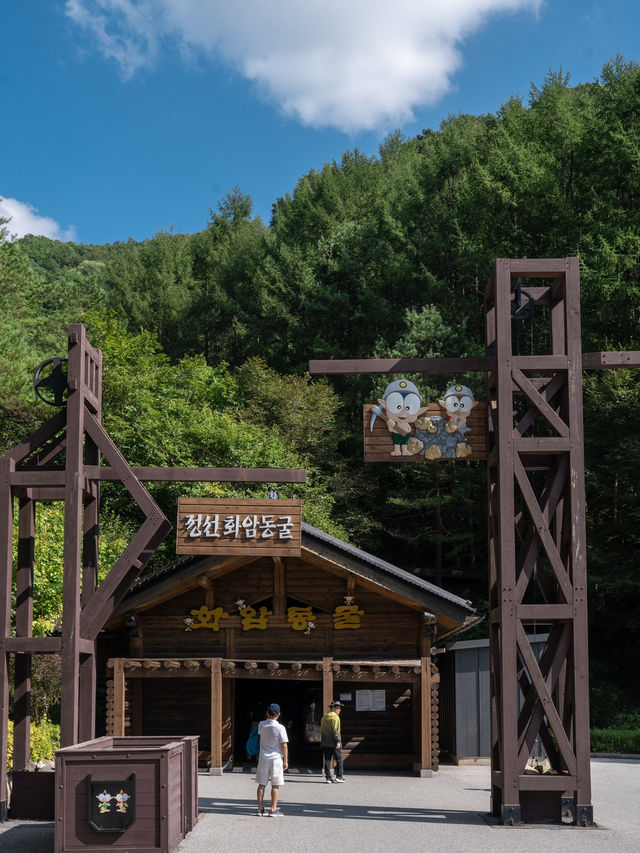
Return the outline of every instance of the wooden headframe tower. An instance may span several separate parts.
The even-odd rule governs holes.
[[[486,293],[487,349],[496,362],[488,374],[489,412],[488,504],[489,516],[489,596],[492,793],[492,811],[506,823],[519,823],[521,819],[554,818],[585,825],[593,823],[590,782],[586,548],[579,267],[577,257],[548,261],[498,260]],[[532,309],[545,306],[549,329],[537,327],[536,343],[547,351],[523,356],[512,351],[513,281],[524,277],[545,280],[543,286],[525,286]],[[525,775],[525,768],[538,738],[554,772],[542,775]],[[549,627],[549,639],[539,661],[533,651],[526,630],[541,624]],[[519,709],[519,690],[524,698]]]
[[[70,325],[66,385],[67,399],[64,408],[0,461],[0,821],[7,818],[7,737],[9,713],[9,654],[15,654],[14,727],[14,768],[21,769],[28,765],[30,749],[30,710],[32,654],[60,654],[62,663],[61,746],[68,746],[94,738],[96,682],[95,642],[100,630],[172,527],[141,481],[303,483],[307,473],[302,469],[182,468],[130,467],[101,424],[102,394],[102,353],[88,342],[83,324]],[[64,501],[63,611],[60,636],[32,637],[36,505],[40,501]],[[146,518],[100,585],[98,581],[98,557],[100,482],[120,481]],[[19,502],[15,621],[12,626],[12,576],[15,497]]]
[[[491,810],[508,826],[524,821],[563,822],[585,826],[593,824],[590,781],[589,681],[588,672],[586,542],[582,370],[640,367],[640,352],[581,352],[579,259],[571,257],[555,259],[497,259],[486,293],[486,356],[467,358],[312,360],[308,370],[315,375],[402,373],[448,374],[459,378],[467,372],[485,372],[488,378],[488,431],[489,584],[491,679]],[[535,327],[541,352],[524,356],[512,350],[512,325],[521,311],[523,295],[530,310],[545,317]],[[541,774],[524,772],[535,745],[545,751],[552,772]],[[548,627],[550,636],[538,661],[527,638],[527,628]],[[532,286],[520,284],[527,279],[538,280]]]

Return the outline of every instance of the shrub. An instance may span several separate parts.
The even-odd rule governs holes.
[[[628,754],[631,753],[640,753],[640,729],[622,728],[595,728],[591,730],[591,752],[616,753]]]
[[[38,761],[47,759],[52,760],[56,749],[60,747],[60,726],[47,720],[42,720],[39,724],[31,722],[31,733],[30,756],[30,761]],[[9,721],[8,736],[8,756],[7,763],[8,769],[12,769],[13,761],[13,721]],[[19,770],[24,768],[13,768]]]

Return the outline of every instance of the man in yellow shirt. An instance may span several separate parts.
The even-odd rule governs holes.
[[[321,719],[321,744],[323,756],[325,779],[325,783],[344,783],[343,772],[343,762],[340,717],[340,713],[344,705],[338,700],[333,700],[330,704],[329,710]],[[335,763],[335,778],[331,774],[331,760],[333,756]]]

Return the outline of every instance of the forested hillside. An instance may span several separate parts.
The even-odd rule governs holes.
[[[619,58],[604,67],[600,80],[575,86],[564,74],[551,74],[531,91],[528,102],[512,99],[490,116],[455,115],[414,139],[390,135],[373,158],[356,151],[301,177],[293,193],[275,201],[270,224],[252,216],[252,200],[237,187],[212,209],[204,231],[194,234],[159,233],[145,241],[96,246],[65,244],[34,236],[0,244],[0,454],[5,452],[52,412],[32,394],[32,373],[43,359],[66,352],[66,324],[81,320],[105,355],[105,425],[131,464],[305,466],[310,484],[294,489],[305,500],[305,519],[470,598],[483,613],[486,590],[485,467],[479,462],[398,467],[362,464],[361,405],[374,400],[386,381],[354,377],[313,381],[304,373],[309,359],[338,357],[465,356],[484,352],[483,291],[495,257],[581,257],[583,350],[640,348],[640,68]],[[627,675],[635,666],[634,634],[640,627],[640,376],[631,371],[603,371],[584,378],[588,514],[593,707],[596,720],[605,717],[610,702],[631,710],[640,702],[637,685]],[[48,524],[49,546],[38,556],[40,572],[51,587],[41,604],[42,631],[51,623],[57,578],[61,515],[54,506],[38,523]],[[105,486],[104,565],[135,522],[121,491]],[[429,400],[437,400],[451,379],[466,381],[483,400],[483,376],[417,377]],[[176,487],[157,485],[154,492],[171,519],[175,513]],[[536,327],[523,322],[516,342],[522,354],[530,351]],[[171,542],[157,559],[171,559]],[[210,493],[232,492],[215,485]]]

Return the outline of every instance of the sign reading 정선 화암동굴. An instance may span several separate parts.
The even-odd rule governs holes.
[[[204,555],[214,553],[283,556],[299,556],[301,552],[301,500],[261,500],[202,498],[179,498],[178,505],[177,541],[176,553],[181,554],[197,554]]]

